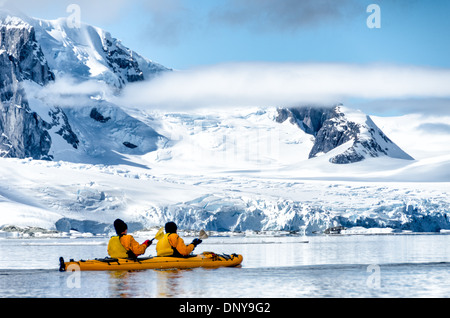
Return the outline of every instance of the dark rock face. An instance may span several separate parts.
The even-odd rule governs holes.
[[[359,127],[357,123],[347,121],[343,114],[334,113],[333,116],[328,116],[329,118],[325,120],[316,135],[316,139],[313,147],[309,155],[309,158],[313,158],[322,153],[326,153],[343,144],[351,140],[356,140],[358,135],[360,132]],[[350,162],[360,161],[363,159],[359,157],[353,157]]]
[[[34,159],[49,159],[48,154],[51,144],[51,139],[47,129],[50,128],[47,123],[40,118],[36,113],[30,111],[28,106],[25,102],[21,105],[17,105],[13,103],[8,104],[2,103],[1,107],[0,124],[0,130],[2,133],[0,137],[0,157],[23,158],[31,157]]]
[[[55,107],[54,109],[49,111],[49,114],[52,119],[51,128],[56,128],[56,134],[62,136],[65,141],[69,144],[73,146],[73,148],[78,149],[79,142],[80,142],[77,136],[73,131],[66,114],[60,107]]]
[[[21,79],[21,75],[19,71],[19,66],[16,60],[5,51],[0,49],[0,75],[1,73],[0,82],[0,98],[1,102],[8,101],[14,101],[14,103],[21,105],[22,96],[22,92],[20,91],[18,83]]]
[[[44,85],[56,78],[50,70],[44,55],[36,39],[34,27],[21,23],[17,20],[9,20],[11,21],[1,24],[0,25],[0,50],[5,50],[12,63],[16,64],[19,72],[18,80],[30,80],[39,84]]]
[[[127,141],[123,142],[123,145],[131,149],[137,148],[138,146],[131,143]]]
[[[35,159],[49,159],[48,154],[51,144],[51,139],[47,130],[51,127],[34,112],[29,107],[25,92],[21,84],[22,80],[30,80],[40,85],[44,85],[53,80],[54,76],[50,70],[39,46],[36,42],[34,29],[20,24],[16,25],[17,21],[0,25],[0,111],[0,157],[15,157],[20,158],[31,157]]]
[[[288,117],[291,122],[296,124],[303,130],[307,133],[316,136],[322,127],[325,121],[330,118],[336,116],[332,108],[320,107],[300,107],[298,108],[282,109],[278,109],[278,116],[276,119],[277,122],[284,122]]]
[[[105,117],[96,109],[98,108],[93,108],[90,113],[90,117],[95,120],[101,123],[105,123],[109,121],[112,118],[110,117]]]
[[[128,50],[121,46],[116,45],[116,43],[110,38],[106,38],[104,41],[103,51],[104,50],[108,65],[116,74],[124,74],[120,84],[124,85],[128,82],[133,82],[140,81],[144,80],[144,75],[137,62],[133,59],[132,52]]]
[[[332,108],[320,107],[302,107],[278,110],[277,122],[283,122],[288,119],[293,123],[297,124],[303,131],[314,136],[315,140],[314,144],[309,154],[309,158],[313,158],[329,152],[346,143],[351,143],[348,148],[330,158],[329,161],[336,164],[344,164],[358,162],[370,157],[388,156],[390,157],[410,160],[414,159],[403,151],[388,138],[374,123],[369,116],[361,115],[361,113],[357,116],[358,120],[348,118],[343,109],[342,104]]]

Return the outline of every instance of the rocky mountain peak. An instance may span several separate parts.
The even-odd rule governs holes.
[[[36,38],[35,28],[31,25],[20,18],[3,15],[3,19],[0,15],[0,50],[7,54],[11,64],[17,65],[16,76],[16,80],[30,80],[43,86],[56,78],[53,73],[49,68],[47,61]]]
[[[168,69],[146,59],[122,45],[120,41],[114,38],[107,32],[95,27],[83,24],[78,28],[68,27],[66,19],[49,21],[31,18],[20,13],[0,8],[0,156],[21,158],[30,157],[37,159],[52,159],[54,154],[62,151],[52,149],[54,139],[61,141],[56,143],[70,153],[88,151],[87,146],[93,143],[85,139],[96,135],[92,131],[99,127],[86,127],[76,122],[93,120],[87,116],[68,116],[70,110],[41,96],[36,98],[29,90],[36,91],[61,77],[68,76],[76,82],[83,82],[91,80],[103,82],[119,90],[128,83],[143,80]],[[126,117],[126,124],[110,122],[102,128],[104,136],[127,138],[119,141],[118,150],[138,152],[156,148],[156,144],[162,137],[149,127],[130,117]],[[91,101],[87,95],[78,108],[89,109],[94,108],[91,103],[102,105],[103,101]],[[112,140],[105,140],[105,145],[111,145]],[[117,106],[109,105],[111,109]]]
[[[370,117],[359,111],[350,110],[342,105],[338,105],[333,107],[320,107],[308,106],[285,109],[278,109],[278,114],[276,118],[277,122],[283,122],[288,119],[305,132],[315,137],[314,144],[309,155],[310,159],[327,154],[334,150],[333,154],[329,159],[330,163],[343,164],[358,162],[370,157],[374,157],[387,156],[401,159],[412,160],[413,158],[406,153],[388,138],[375,124]],[[339,147],[340,150],[335,150]]]

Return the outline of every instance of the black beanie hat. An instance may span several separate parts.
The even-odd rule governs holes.
[[[176,233],[177,231],[177,227],[175,223],[173,222],[169,222],[165,224],[165,232],[168,233]]]
[[[114,227],[118,235],[122,234],[126,229],[127,231],[127,226],[125,222],[120,219],[116,219],[114,222]]]

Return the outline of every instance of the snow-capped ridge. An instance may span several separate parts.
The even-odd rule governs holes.
[[[128,83],[151,78],[160,72],[168,71],[168,68],[144,58],[137,53],[122,45],[121,41],[113,38],[111,34],[103,29],[82,23],[79,28],[68,27],[66,19],[59,19],[55,20],[36,20],[35,24],[39,40],[44,52],[48,56],[50,67],[63,76],[70,69],[70,76],[74,76],[84,80],[91,79],[100,80],[120,89]]]
[[[121,88],[128,83],[146,79],[150,79],[160,72],[171,70],[142,56],[123,45],[120,40],[115,38],[108,32],[100,28],[80,22],[80,27],[75,27],[68,23],[68,18],[60,18],[53,20],[47,20],[29,17],[19,11],[12,9],[0,8],[0,24],[10,28],[21,28],[29,30],[36,34],[36,40],[44,54],[52,71],[57,74],[74,76],[84,80],[91,79],[101,80],[117,88]]]
[[[68,116],[69,108],[75,106],[78,110],[100,108],[107,109],[117,109],[120,107],[106,102],[104,96],[114,94],[128,83],[142,80],[169,69],[142,57],[124,46],[109,33],[99,28],[82,23],[79,28],[70,26],[65,18],[50,20],[35,19],[3,8],[0,12],[0,43],[1,75],[0,94],[3,110],[0,119],[1,136],[0,141],[0,156],[5,157],[31,157],[37,159],[64,159],[79,161],[98,160],[98,154],[110,153],[112,157],[119,158],[124,154],[142,154],[156,149],[164,137],[159,135],[150,127],[129,116],[121,115],[104,125],[101,136],[107,136],[111,139],[95,136],[96,127],[90,126],[91,132],[86,130],[88,126],[76,120],[91,122],[92,118],[76,115]],[[85,145],[96,145],[95,150],[91,152]],[[82,136],[93,139],[84,141]],[[115,114],[125,114],[117,110]],[[112,162],[122,162],[115,158]]]
[[[288,109],[279,109],[276,121],[282,122],[289,118],[294,123],[307,133],[313,135],[315,139],[314,144],[309,154],[309,158],[313,158],[321,156],[339,147],[340,151],[329,158],[330,163],[343,164],[352,163],[361,161],[369,157],[375,157],[386,156],[399,159],[412,160],[413,158],[402,150],[387,137],[376,125],[370,117],[360,111],[350,109],[342,105],[338,105],[334,107],[317,107],[313,106],[299,107]]]

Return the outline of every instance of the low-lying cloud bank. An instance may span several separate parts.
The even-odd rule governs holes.
[[[203,67],[192,70],[168,72],[150,81],[130,84],[116,97],[111,100],[117,103],[138,107],[151,108],[186,109],[205,107],[284,106],[292,106],[302,104],[326,104],[344,102],[350,99],[373,100],[444,99],[450,98],[450,69],[442,69],[422,67],[382,65],[327,64],[274,63],[255,62],[253,63],[230,63]]]
[[[43,87],[29,84],[27,90],[29,97],[40,99],[47,103],[62,106],[83,106],[99,100],[104,100],[123,106],[145,109],[160,109],[180,111],[203,108],[273,107],[287,107],[303,105],[331,105],[340,103],[372,113],[421,113],[450,115],[450,69],[381,65],[334,64],[324,63],[307,64],[293,63],[272,63],[255,62],[251,63],[230,63],[203,67],[185,71],[176,71],[163,73],[148,81],[131,83],[121,90],[116,89],[97,79],[82,81],[68,77],[59,77],[55,82]]]

